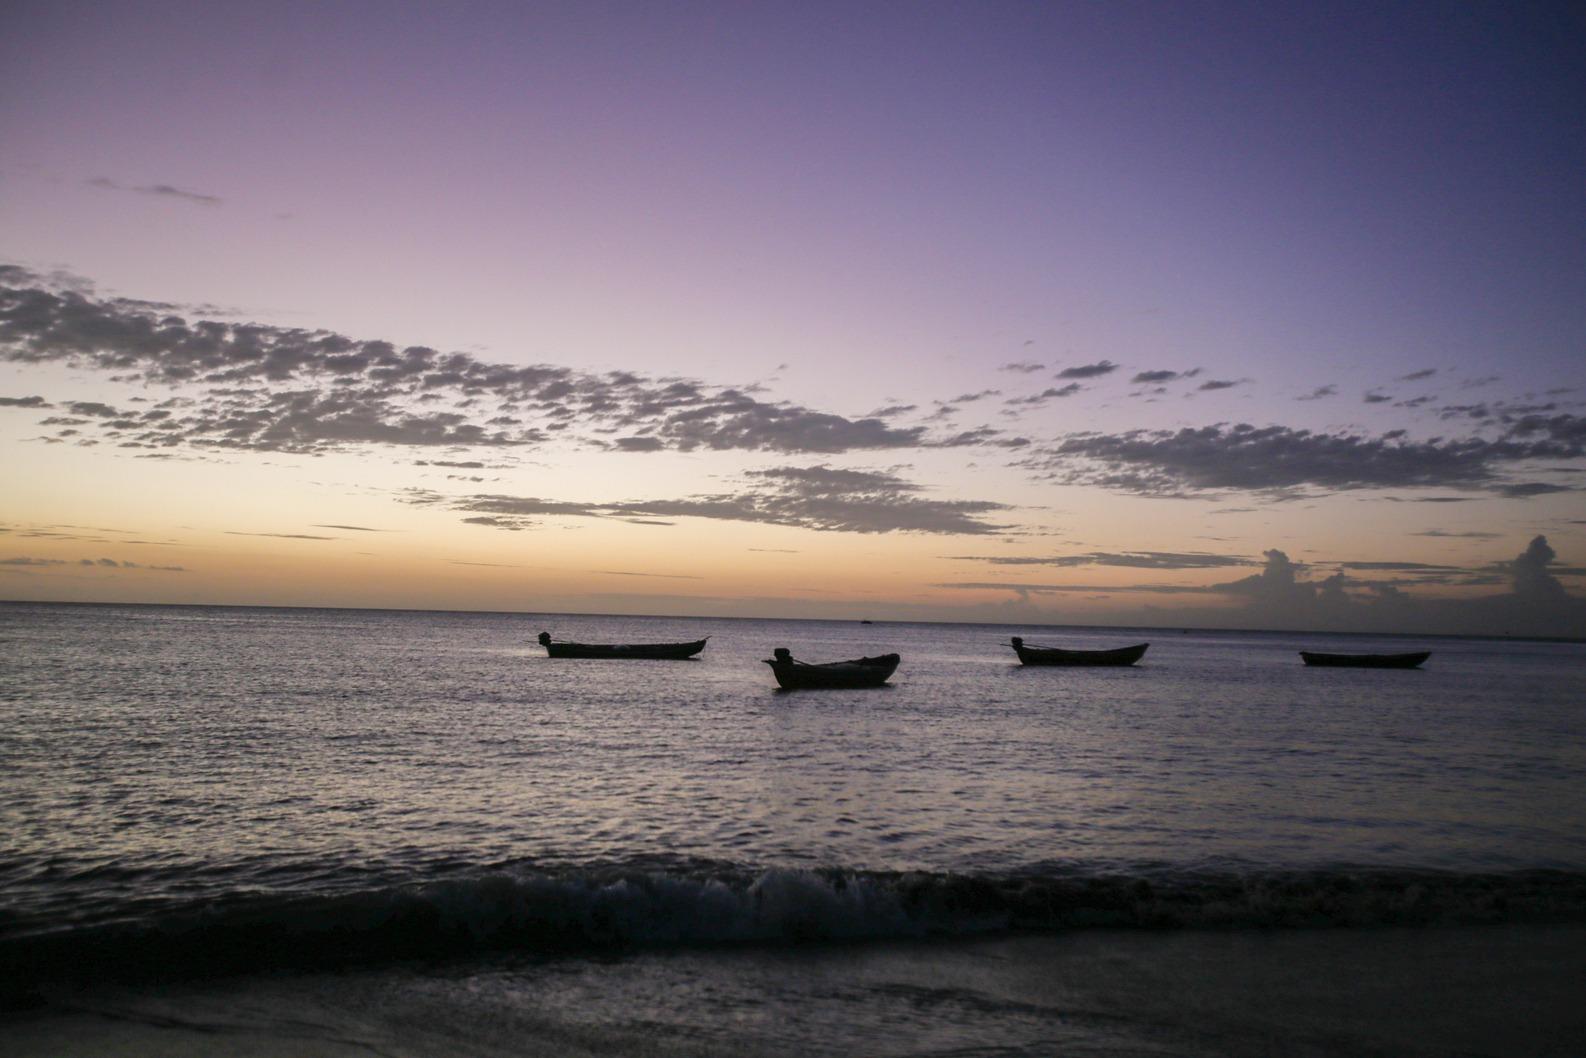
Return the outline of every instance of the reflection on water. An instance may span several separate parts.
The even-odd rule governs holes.
[[[1465,870],[1586,866],[1586,721],[1577,701],[1584,651],[1579,645],[1435,639],[1424,671],[1307,670],[1296,650],[1408,649],[1401,641],[1263,634],[1031,633],[1031,641],[1094,648],[1155,638],[1143,664],[1131,669],[1025,669],[1014,663],[1007,627],[15,604],[0,606],[0,694],[8,719],[0,739],[6,825],[0,828],[0,892],[21,916],[131,913],[142,899],[250,888],[324,891],[525,861],[552,867],[676,858],[742,865],[1004,873],[1059,865],[1078,870],[1361,864]],[[777,645],[814,660],[898,651],[904,660],[888,689],[780,694],[761,660]],[[608,642],[713,639],[697,662],[551,661],[533,640],[542,627],[565,639]]]

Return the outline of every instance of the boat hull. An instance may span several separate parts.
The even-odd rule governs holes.
[[[890,654],[825,664],[808,664],[788,659],[767,660],[780,687],[787,690],[802,689],[845,689],[879,687],[886,683],[900,663],[900,655]]]
[[[1341,667],[1409,669],[1420,667],[1430,656],[1430,652],[1417,652],[1398,654],[1374,654],[1352,655],[1318,653],[1301,651],[1300,655],[1305,665],[1316,667]]]
[[[1013,647],[1021,663],[1028,666],[1074,666],[1085,667],[1108,666],[1130,666],[1140,661],[1149,646],[1148,642],[1121,648],[1095,651],[1024,646],[1021,640],[1014,638]]]
[[[671,644],[593,644],[548,642],[543,644],[550,658],[658,660],[680,660],[693,658],[705,648],[707,639],[692,642]]]

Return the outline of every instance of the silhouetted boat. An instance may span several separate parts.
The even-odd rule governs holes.
[[[1418,667],[1430,657],[1430,652],[1418,652],[1395,654],[1337,654],[1300,651],[1300,655],[1305,665],[1320,667],[1349,667],[1409,669]]]
[[[1012,646],[1022,664],[1040,666],[1129,666],[1141,659],[1150,644],[1146,643],[1108,650],[1073,650],[1056,648],[1025,646],[1022,637],[1012,637]]]
[[[546,649],[550,658],[621,659],[688,659],[701,652],[704,648],[709,637],[697,641],[681,643],[629,644],[589,644],[570,642],[553,642],[549,632],[541,632],[537,639]]]
[[[876,687],[885,683],[899,665],[901,656],[893,654],[820,664],[805,663],[794,660],[787,648],[775,648],[774,659],[764,660],[772,669],[779,686],[785,689],[823,689]]]

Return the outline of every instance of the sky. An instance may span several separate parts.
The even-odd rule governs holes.
[[[1586,636],[1586,21],[1568,5],[1256,4],[99,4],[13,0],[0,20],[0,598]]]

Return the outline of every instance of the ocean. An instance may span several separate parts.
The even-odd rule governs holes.
[[[9,603],[0,616],[0,1049],[8,1054],[493,1055],[1173,1055],[1560,1054],[1586,1052],[1586,649],[1575,643],[1274,633],[600,616]],[[897,651],[903,660],[889,687],[858,691],[778,691],[764,659],[779,645],[812,662]],[[548,660],[534,636],[598,642],[711,640],[695,661]],[[1151,641],[1143,662],[1127,669],[1024,669],[1008,647],[1012,634],[1036,644],[1096,648]],[[1308,669],[1298,650],[1434,652],[1421,671]]]

